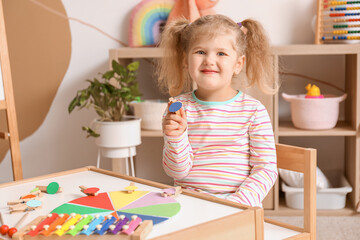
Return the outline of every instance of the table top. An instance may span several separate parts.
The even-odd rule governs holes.
[[[130,183],[131,181],[105,174],[92,171],[82,171],[58,176],[32,180],[28,180],[0,185],[0,209],[5,224],[11,226],[15,226],[24,213],[16,213],[10,214],[7,206],[7,202],[19,199],[19,197],[28,193],[38,185],[46,186],[51,182],[58,182],[63,191],[52,195],[46,194],[40,199],[42,202],[42,208],[29,212],[29,215],[19,227],[20,228],[26,225],[38,216],[47,215],[54,209],[61,205],[77,198],[84,197],[78,186],[83,185],[89,187],[99,187],[101,192],[123,191]],[[155,225],[149,236],[149,239],[216,219],[231,215],[243,210],[238,208],[217,203],[181,194],[176,199],[181,205],[180,212],[166,221],[159,224]],[[300,233],[298,232],[271,224],[265,222],[264,227],[265,239],[283,239]],[[144,184],[136,183],[137,190],[146,191],[160,192],[159,188],[154,187]]]

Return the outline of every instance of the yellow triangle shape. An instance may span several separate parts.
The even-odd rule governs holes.
[[[126,191],[117,191],[115,192],[109,192],[109,194],[115,210],[119,210],[125,206],[129,204],[143,196],[151,192],[147,191],[135,191],[131,193],[129,193]]]

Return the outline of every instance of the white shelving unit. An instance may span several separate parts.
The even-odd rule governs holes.
[[[294,127],[291,122],[287,121],[283,122],[279,120],[279,94],[269,97],[260,97],[263,104],[266,106],[272,120],[276,141],[279,141],[279,137],[306,137],[310,136],[319,137],[330,137],[337,136],[345,138],[345,163],[344,174],[352,186],[353,190],[348,196],[348,203],[346,208],[341,210],[322,210],[317,213],[321,215],[349,215],[354,213],[354,209],[360,198],[360,133],[359,129],[360,125],[360,44],[313,45],[312,43],[307,45],[294,45],[276,46],[272,47],[272,53],[274,61],[275,78],[279,78],[279,58],[289,56],[309,56],[332,55],[340,55],[345,56],[345,74],[344,78],[345,84],[345,90],[348,96],[345,102],[345,121],[339,121],[335,128],[329,130],[315,131],[300,130]],[[163,56],[163,51],[159,48],[119,48],[119,49],[109,49],[109,62],[115,58],[124,63],[136,58],[159,58]],[[279,197],[279,184],[274,185],[274,189],[267,197],[264,202],[264,206],[266,214],[271,215],[300,215],[303,211],[290,209],[285,207],[284,200]],[[161,131],[142,131],[142,137],[162,137]]]

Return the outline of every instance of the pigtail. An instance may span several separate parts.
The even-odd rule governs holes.
[[[245,37],[246,45],[245,53],[246,59],[246,73],[249,80],[250,85],[258,85],[260,89],[265,93],[270,94],[275,94],[278,89],[278,84],[274,77],[273,58],[272,58],[270,46],[269,41],[261,24],[254,20],[248,19],[241,22],[242,24],[247,30]]]
[[[186,28],[189,24],[189,21],[185,19],[179,19],[170,22],[166,25],[164,30],[161,36],[159,47],[164,49],[164,54],[163,58],[160,58],[158,64],[157,68],[158,82],[159,88],[165,91],[169,91],[170,96],[175,96],[179,95],[182,91],[188,87],[187,80],[187,74],[184,68],[185,47],[182,39],[182,35],[185,34]]]

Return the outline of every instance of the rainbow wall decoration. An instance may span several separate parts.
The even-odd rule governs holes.
[[[170,12],[174,5],[176,0],[143,0],[134,8],[131,14],[130,19],[129,46],[132,47],[148,46],[152,46],[156,45],[159,39],[160,35],[160,30],[161,26],[165,24]]]

